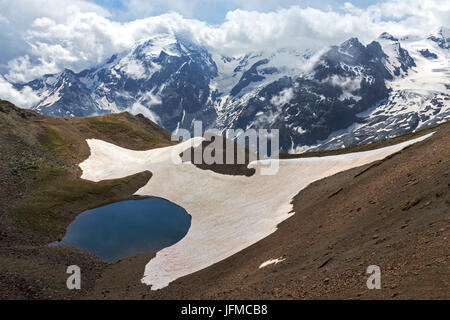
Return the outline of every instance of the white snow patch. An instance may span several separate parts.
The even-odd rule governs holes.
[[[388,39],[380,38],[376,40],[380,43],[380,44],[384,53],[387,55],[386,61],[384,61],[384,64],[391,74],[394,74],[395,69],[400,69],[401,65],[400,58],[400,43],[397,41]]]
[[[272,264],[277,264],[281,262],[287,260],[284,258],[277,258],[275,259],[271,259],[262,263],[259,267],[259,269],[260,269]]]
[[[60,92],[63,87],[64,87],[65,83],[64,79],[63,82],[59,88],[55,91],[52,93],[48,93],[48,95],[46,95],[44,100],[37,105],[37,107],[42,107],[42,106],[46,107],[50,107],[51,106],[55,103],[61,99]]]
[[[131,77],[135,79],[142,79],[145,75],[146,70],[145,69],[141,62],[138,61],[133,59],[124,59],[124,61],[122,61],[123,64],[121,68],[122,71]]]
[[[104,96],[97,100],[98,105],[104,110],[109,110],[116,113],[120,112],[120,111],[115,102],[110,102],[107,97]]]
[[[147,42],[146,47],[142,51],[146,56],[151,57],[156,57],[160,55],[163,50],[167,55],[175,56],[179,56],[181,55],[178,48],[176,46],[177,40],[175,36],[168,34],[161,34],[150,37],[150,38],[142,41],[137,44],[136,47],[141,45],[145,42]]]
[[[251,162],[248,167],[257,170],[252,177],[223,175],[207,170],[202,170],[190,163],[182,163],[179,154],[190,147],[199,145],[203,141],[203,137],[197,137],[177,145],[145,151],[133,151],[96,139],[87,139],[91,153],[88,159],[79,165],[82,171],[82,178],[93,181],[122,178],[149,169],[154,174],[147,184],[134,194],[160,197],[182,206],[192,217],[190,229],[184,238],[177,243],[158,252],[154,258],[146,265],[142,282],[151,286],[152,290],[161,289],[176,279],[203,269],[231,256],[266,237],[277,230],[277,225],[292,215],[292,198],[300,191],[315,181],[352,168],[361,166],[383,158],[400,150],[409,145],[428,138],[431,134],[419,138],[376,150],[325,157],[282,160],[269,159]],[[279,165],[279,169],[275,175],[262,175],[261,171],[269,165]]]
[[[307,130],[306,130],[301,127],[297,127],[296,130],[299,134],[302,134],[307,132]]]

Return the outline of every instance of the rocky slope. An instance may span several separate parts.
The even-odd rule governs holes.
[[[406,75],[394,77],[392,81],[387,82],[387,86],[390,91],[386,99],[357,115],[357,122],[346,129],[336,132],[313,148],[313,150],[324,149],[333,149],[358,143],[363,144],[378,140],[382,140],[396,135],[403,134],[445,121],[450,118],[450,52],[447,45],[450,41],[450,37],[445,37],[443,28],[437,35],[424,40],[412,39],[405,38],[400,40],[386,36],[380,42],[385,52],[389,52],[388,60],[394,73],[401,73],[407,69],[407,65],[391,63],[397,59],[393,57],[406,55],[397,46],[398,42],[409,51],[414,65]]]

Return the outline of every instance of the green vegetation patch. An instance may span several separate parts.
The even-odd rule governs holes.
[[[99,183],[90,182],[78,179],[72,180],[57,173],[50,170],[47,174],[57,177],[59,181],[54,180],[54,185],[46,189],[40,190],[36,192],[25,202],[13,209],[11,215],[12,223],[17,229],[31,232],[31,234],[48,239],[56,239],[64,234],[66,225],[74,218],[72,217],[80,212],[61,215],[53,208],[60,207],[81,200],[85,199],[90,195],[107,195],[114,187],[119,185],[125,181],[123,179],[106,181]]]
[[[116,115],[107,115],[100,117],[95,117],[87,118],[88,123],[99,132],[110,138],[110,139],[119,141],[125,137],[129,139],[143,139],[149,143],[153,143],[157,145],[160,143],[164,143],[167,145],[168,138],[151,133],[147,130],[141,129],[137,123],[134,124],[129,121],[126,121],[120,118]]]
[[[43,133],[40,135],[39,140],[43,148],[44,148],[48,151],[53,153],[58,156],[66,156],[71,154],[75,150],[73,150],[71,141],[61,133],[55,128],[51,126],[43,127]]]

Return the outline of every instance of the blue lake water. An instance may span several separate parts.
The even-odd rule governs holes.
[[[83,212],[68,226],[65,237],[60,241],[52,244],[80,248],[88,251],[105,261],[112,262],[141,253],[152,253],[174,244],[183,238],[187,233],[191,223],[191,217],[183,208],[167,200],[159,198],[147,198],[117,202]]]

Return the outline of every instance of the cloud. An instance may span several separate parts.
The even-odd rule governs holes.
[[[0,74],[0,98],[4,100],[8,100],[18,106],[25,108],[29,108],[40,100],[30,87],[26,86],[20,91],[16,89],[7,81]]]
[[[0,15],[0,24],[9,24],[9,20],[1,14]]]
[[[127,19],[132,19],[143,18],[151,16],[160,15],[169,12],[176,12],[187,18],[196,19],[213,23],[217,23],[222,20],[226,12],[238,9],[247,10],[257,10],[261,12],[266,12],[275,10],[279,8],[292,6],[298,4],[298,0],[231,0],[216,0],[212,1],[204,0],[154,0],[150,1],[146,0],[130,0],[121,2],[122,6],[119,10],[114,11],[114,17],[120,20]],[[313,3],[324,2],[325,0],[308,1]]]
[[[0,41],[2,48],[0,55],[0,63],[3,71],[5,68],[5,61],[21,56],[29,52],[30,47],[24,37],[35,19],[46,17],[58,23],[64,23],[68,17],[78,12],[94,12],[105,17],[109,16],[109,12],[105,9],[88,1],[80,0],[0,0],[0,26],[3,30],[0,33]]]
[[[346,40],[350,37],[357,36],[364,42],[369,42],[385,31],[399,37],[407,35],[426,35],[441,26],[447,25],[450,20],[450,3],[438,0],[421,1],[417,0],[408,1],[390,0],[362,9],[348,2],[338,10],[293,6],[288,8],[276,7],[272,1],[265,12],[251,10],[258,7],[255,1],[250,1],[246,10],[240,9],[227,12],[224,22],[219,25],[209,24],[199,20],[186,18],[193,15],[188,10],[203,4],[207,8],[206,1],[191,0],[192,5],[186,7],[184,15],[174,12],[128,21],[119,21],[110,19],[110,12],[90,3],[81,0],[73,1],[65,0],[69,5],[61,12],[57,12],[61,6],[55,3],[53,11],[40,9],[31,14],[25,8],[25,14],[32,18],[33,23],[28,23],[26,31],[22,31],[21,38],[27,42],[26,50],[22,48],[21,54],[16,53],[4,68],[10,81],[28,81],[46,73],[52,73],[67,68],[79,71],[102,62],[113,54],[130,48],[137,42],[158,33],[172,33],[181,34],[195,42],[207,46],[212,52],[219,51],[223,54],[236,55],[251,51],[284,47],[300,50],[307,48],[320,48]],[[141,10],[143,15],[152,14],[160,1],[152,2],[153,6],[145,5],[143,1],[128,1],[129,10]],[[171,9],[183,12],[186,1],[177,4],[172,1],[168,1],[162,11]],[[13,19],[10,11],[2,12],[13,27],[19,23]],[[30,1],[20,0],[13,5],[21,10]],[[218,5],[227,6],[224,1],[220,0]],[[0,0],[0,10],[5,5]],[[6,52],[16,52],[9,47]],[[0,56],[5,65],[5,56]],[[34,7],[38,6],[32,1]]]
[[[159,124],[160,123],[160,119],[158,115],[157,115],[153,112],[141,104],[136,102],[129,108],[125,110],[134,115],[141,114],[155,123]]]
[[[353,93],[361,88],[362,77],[349,78],[345,78],[335,75],[334,75],[330,78],[324,79],[323,82],[329,82],[334,86],[341,87],[342,91],[342,93],[338,99],[342,101],[346,99],[348,99],[352,98],[358,101],[362,98],[358,96],[354,96]]]
[[[276,106],[279,107],[290,102],[293,98],[294,96],[294,92],[293,88],[287,88],[283,90],[282,90],[279,95],[277,95],[271,98],[271,103]]]

